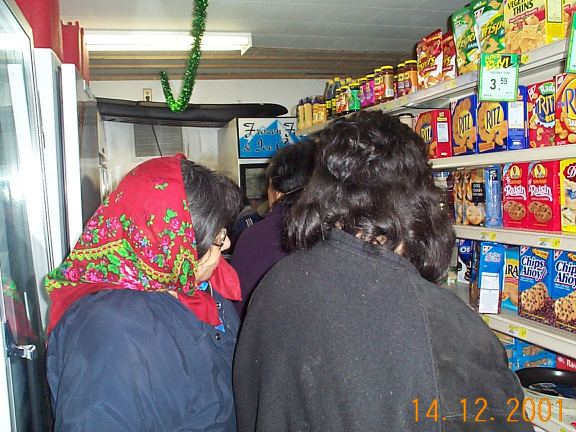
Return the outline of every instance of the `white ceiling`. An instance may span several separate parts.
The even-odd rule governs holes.
[[[254,47],[272,48],[367,51],[411,51],[418,40],[438,28],[446,30],[449,16],[467,4],[468,0],[293,0],[210,0],[207,12],[207,31],[252,32]],[[60,0],[62,19],[66,21],[79,21],[81,26],[87,29],[144,30],[190,30],[194,0]]]

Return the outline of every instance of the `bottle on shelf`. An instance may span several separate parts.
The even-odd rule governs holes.
[[[366,76],[365,95],[366,101],[366,105],[367,107],[375,105],[375,91],[374,93],[375,79],[374,74],[369,74]]]
[[[404,95],[411,94],[418,90],[418,81],[417,60],[405,60],[404,79]]]
[[[328,118],[331,119],[337,116],[337,93],[341,86],[340,78],[339,77],[335,77],[333,81],[334,81],[334,83],[332,91],[332,96],[330,106],[330,110],[328,114]]]
[[[404,63],[400,63],[397,67],[397,89],[396,98],[404,96],[405,92],[404,91],[404,81],[405,65]]]
[[[318,96],[318,103],[317,120],[317,124],[324,123],[327,119],[327,112],[325,99],[322,95]]]
[[[359,93],[359,87],[360,89],[358,82],[352,82],[350,86],[350,95],[348,104],[349,108],[349,111],[352,112],[359,111],[361,108],[360,100],[358,95]]]
[[[304,104],[303,99],[300,99],[298,104],[297,107],[297,129],[301,130],[302,129],[304,128]]]
[[[358,96],[360,101],[361,109],[366,107],[366,95],[365,91],[366,79],[367,78],[363,77],[359,79],[359,92]]]
[[[318,96],[314,96],[312,104],[312,125],[316,125],[318,122],[318,116],[319,106],[320,102],[319,101]]]
[[[350,86],[346,85],[342,87],[341,86],[340,92],[341,90],[341,98],[340,96],[341,103],[340,110],[341,108],[339,115],[344,115],[349,113],[350,111],[349,106],[350,90]]]
[[[329,118],[331,113],[331,105],[333,96],[334,88],[334,80],[330,79],[327,83],[324,95],[325,106],[326,114],[326,118]]]
[[[307,97],[304,102],[304,128],[310,128],[312,125],[313,116],[312,107],[312,102],[310,98],[311,97]]]
[[[382,102],[384,97],[384,93],[383,80],[382,72],[381,68],[377,68],[375,69],[374,70],[374,96],[375,104],[383,103]]]

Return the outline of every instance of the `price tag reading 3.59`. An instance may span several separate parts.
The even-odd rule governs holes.
[[[515,101],[517,96],[519,59],[517,54],[482,54],[479,78],[479,99],[486,101]]]

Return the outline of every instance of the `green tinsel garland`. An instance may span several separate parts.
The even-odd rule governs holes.
[[[206,10],[208,6],[208,0],[195,0],[194,7],[192,28],[190,33],[194,40],[187,63],[185,75],[184,76],[180,95],[177,101],[174,98],[168,78],[167,73],[163,71],[160,74],[163,91],[168,105],[171,111],[179,113],[184,111],[187,107],[192,93],[199,63],[201,56],[200,45],[205,30],[206,16]]]

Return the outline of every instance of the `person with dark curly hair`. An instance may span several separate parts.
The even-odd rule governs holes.
[[[297,250],[270,269],[254,292],[235,354],[233,378],[239,432],[258,431],[344,431],[348,432],[387,431],[531,431],[531,426],[507,404],[509,399],[524,400],[518,377],[508,369],[505,350],[483,321],[459,298],[439,285],[445,278],[455,237],[449,218],[440,207],[441,193],[434,185],[424,140],[395,118],[380,112],[361,112],[353,116],[335,120],[320,133],[315,171],[287,218],[288,243]]]
[[[242,300],[234,303],[241,318],[245,316],[251,294],[256,286],[269,269],[281,259],[291,252],[286,246],[284,231],[285,215],[298,199],[304,186],[312,175],[316,150],[316,144],[311,141],[303,141],[283,148],[274,154],[266,171],[266,177],[268,181],[268,199],[271,209],[266,217],[244,231],[240,236],[235,247],[231,263],[238,273],[242,292]]]

